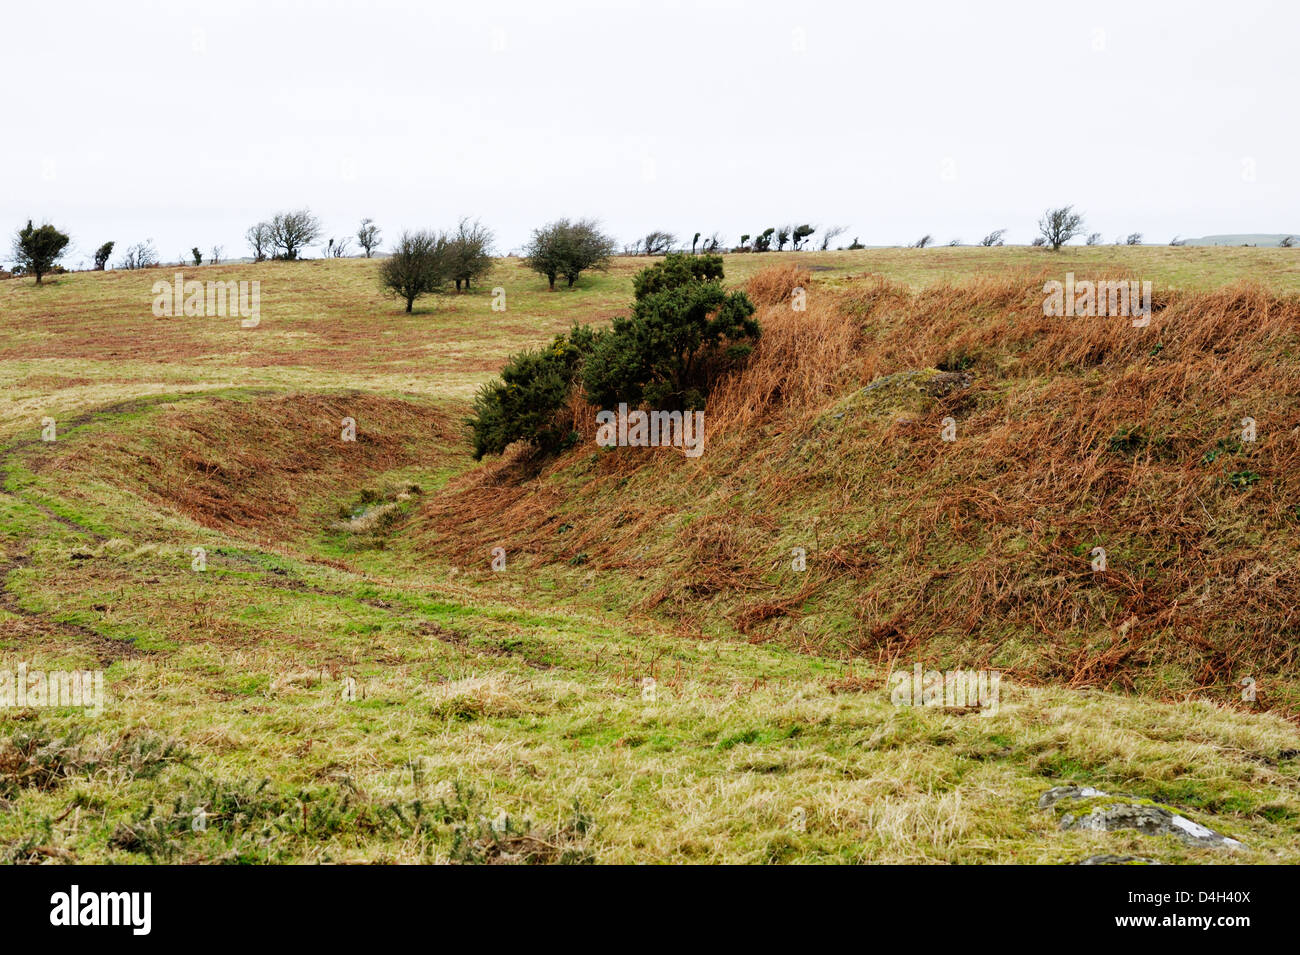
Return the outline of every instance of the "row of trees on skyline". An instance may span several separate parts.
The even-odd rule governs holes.
[[[483,274],[479,264],[495,254],[491,230],[465,219],[455,232],[404,232],[390,254],[407,258],[406,276],[398,280],[404,289],[453,283],[458,291]],[[372,218],[363,218],[353,236],[327,236],[323,224],[308,208],[280,212],[248,228],[245,237],[254,262],[301,260],[309,249],[319,246],[321,259],[353,256],[353,241],[359,255],[369,258],[382,251],[383,234]],[[526,265],[546,277],[552,290],[561,276],[571,288],[583,271],[605,269],[611,257],[621,253],[613,237],[603,232],[597,220],[564,218],[534,230],[521,255]],[[789,223],[741,235],[738,244],[728,247],[720,233],[694,232],[689,245],[667,230],[653,230],[620,248],[626,256],[660,256],[673,252],[700,254],[825,250],[848,229],[840,224],[821,229],[820,242],[813,240],[820,226]],[[35,275],[38,285],[45,274],[64,270],[57,263],[66,254],[71,238],[49,223],[36,227],[31,220],[15,234],[12,250],[16,273]],[[1037,223],[1039,232],[1030,245],[1055,250],[1083,235],[1087,246],[1102,245],[1101,232],[1085,233],[1084,217],[1070,205],[1047,210]],[[129,245],[114,267],[127,270],[158,266],[163,262],[151,239]],[[99,246],[93,254],[93,269],[106,270],[117,243],[110,241]],[[197,244],[178,260],[179,265],[203,265],[205,254]],[[977,244],[984,247],[1004,246],[1005,228],[987,233]],[[1143,233],[1133,231],[1113,244],[1143,245]],[[216,244],[206,254],[207,264],[220,264],[224,248]],[[906,246],[922,250],[936,243],[928,233]],[[1279,245],[1294,248],[1298,238],[1288,235]],[[845,249],[865,248],[856,237]],[[947,246],[962,246],[961,239],[952,239]],[[1186,244],[1177,236],[1168,245]],[[454,259],[462,264],[454,267],[446,264]]]

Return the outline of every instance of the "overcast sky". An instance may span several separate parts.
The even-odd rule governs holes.
[[[621,242],[657,227],[685,236],[718,230],[730,241],[784,221],[843,224],[866,244],[903,244],[925,233],[972,242],[1002,226],[1012,242],[1028,242],[1043,208],[1072,202],[1107,240],[1139,230],[1151,241],[1216,233],[1300,231],[1299,3],[958,3],[678,2],[390,2],[386,0],[164,3],[94,0],[6,5],[0,47],[7,83],[0,167],[0,222],[7,232],[29,218],[50,220],[73,234],[75,264],[103,241],[153,240],[164,260],[176,260],[194,244],[244,256],[246,226],[280,209],[310,206],[333,235],[351,235],[362,216],[374,217],[387,235],[476,215],[496,231],[501,252],[521,246],[531,228],[558,216],[597,216]]]

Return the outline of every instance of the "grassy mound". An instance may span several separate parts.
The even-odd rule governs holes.
[[[807,311],[792,311],[787,296],[796,279],[765,274],[754,279],[765,334],[750,366],[716,391],[707,409],[707,452],[692,461],[673,448],[594,450],[592,408],[574,408],[583,443],[545,468],[517,454],[464,478],[426,507],[421,549],[473,563],[491,546],[503,546],[533,573],[591,590],[611,609],[657,609],[691,631],[730,630],[815,651],[869,659],[997,668],[1023,680],[1137,690],[1172,698],[1193,692],[1238,701],[1244,677],[1254,680],[1257,707],[1300,708],[1293,672],[1300,620],[1300,301],[1244,285],[1211,292],[1157,294],[1150,326],[1136,329],[1126,318],[1044,318],[1041,286],[990,278],[917,290],[873,279],[810,292]],[[807,551],[807,571],[792,568],[794,548]],[[1255,441],[1244,438],[1244,418],[1255,420]]]

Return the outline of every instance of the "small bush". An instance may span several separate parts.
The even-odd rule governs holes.
[[[756,309],[744,292],[728,292],[721,286],[722,258],[715,256],[693,257],[675,253],[638,275],[634,285],[636,296],[631,317],[614,319],[611,330],[595,339],[590,357],[583,366],[582,377],[586,400],[606,408],[621,402],[677,410],[701,408],[712,381],[730,366],[748,355],[760,333],[759,324],[751,317]]]
[[[577,437],[564,415],[576,383],[581,381],[586,400],[607,408],[621,402],[675,410],[699,409],[716,376],[748,355],[760,332],[751,300],[742,292],[728,292],[720,285],[723,272],[721,256],[672,254],[635,277],[632,317],[615,319],[609,330],[599,332],[577,325],[568,336],[558,336],[548,347],[513,355],[499,379],[482,387],[476,397],[471,425],[475,459],[501,452],[515,441],[530,441],[542,454],[559,452]]]
[[[563,415],[581,360],[590,349],[595,335],[589,328],[575,327],[569,336],[557,336],[549,346],[516,354],[502,371],[501,378],[481,387],[474,401],[474,415],[470,420],[476,461],[487,454],[498,454],[515,441],[530,441],[543,453],[557,453],[571,440],[572,429],[565,426]]]

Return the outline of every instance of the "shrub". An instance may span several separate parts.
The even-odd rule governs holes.
[[[690,257],[675,252],[634,279],[635,299],[631,317],[614,319],[610,331],[594,339],[590,358],[583,364],[582,377],[586,399],[605,408],[621,402],[684,410],[702,407],[711,380],[732,364],[748,355],[761,330],[753,318],[754,306],[744,292],[728,292],[721,286],[722,264],[719,256]]]
[[[542,453],[557,453],[577,437],[564,417],[575,387],[580,381],[587,400],[607,407],[618,402],[679,410],[699,408],[716,376],[746,356],[760,333],[753,306],[744,292],[728,292],[720,285],[723,274],[721,256],[670,253],[664,260],[638,274],[634,280],[635,299],[631,317],[616,319],[610,329],[597,332],[587,326],[575,326],[568,336],[557,336],[548,347],[515,354],[503,370],[500,379],[483,386],[476,396],[470,424],[476,459],[502,452],[515,441],[529,441]]]
[[[499,378],[481,387],[474,401],[474,415],[470,420],[476,461],[488,454],[499,454],[515,441],[529,441],[542,453],[553,453],[562,450],[571,439],[572,429],[564,424],[563,414],[583,357],[589,352],[596,335],[589,328],[575,326],[569,336],[557,336],[549,346],[516,354],[507,363]]]

